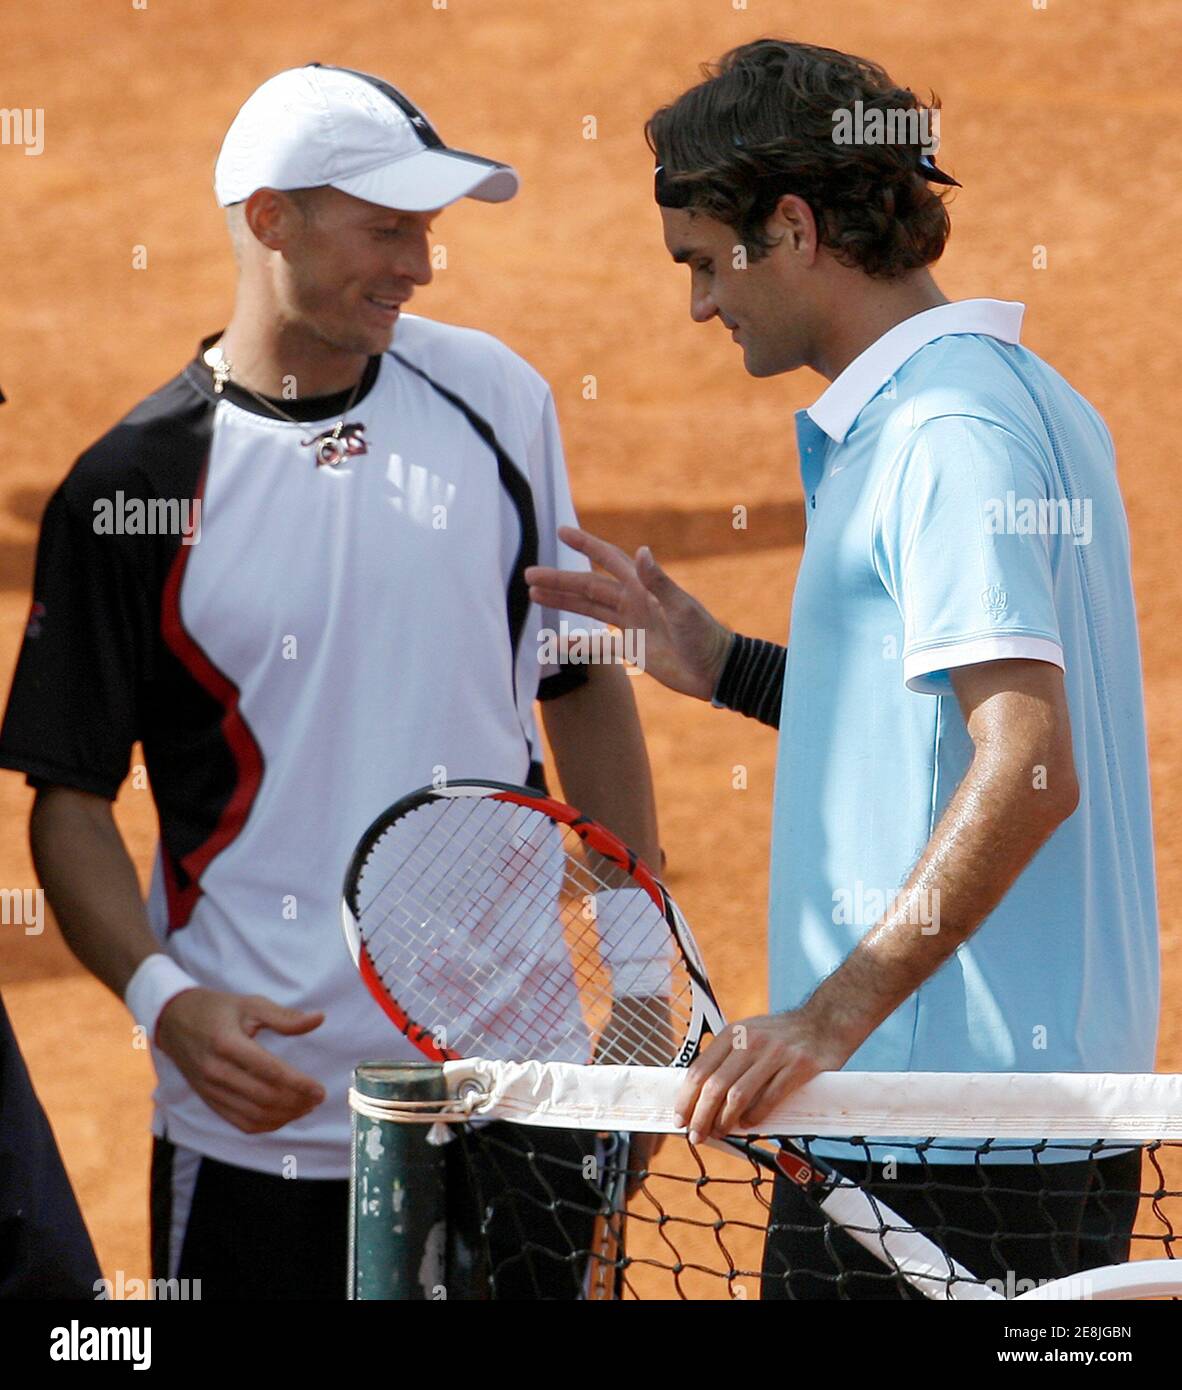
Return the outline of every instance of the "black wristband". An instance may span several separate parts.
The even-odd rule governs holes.
[[[736,632],[714,694],[713,705],[732,710],[778,729],[786,663],[787,649],[773,642],[742,636]]]

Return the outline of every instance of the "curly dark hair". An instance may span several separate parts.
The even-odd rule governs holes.
[[[702,69],[705,80],[656,112],[644,126],[647,142],[684,205],[734,227],[752,260],[762,259],[776,244],[765,235],[765,224],[780,197],[794,192],[812,208],[820,240],[841,264],[887,280],[935,262],[943,252],[951,225],[943,199],[920,170],[923,147],[917,143],[836,143],[834,113],[861,101],[865,112],[935,112],[941,103],[933,93],[923,105],[910,89],[897,87],[880,65],[840,51],[766,37],[736,48]]]

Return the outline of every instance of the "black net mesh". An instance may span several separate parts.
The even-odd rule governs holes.
[[[1087,1271],[1149,1258],[1174,1259],[1182,1214],[1182,1143],[1072,1143],[864,1143],[846,1158],[832,1158],[831,1141],[793,1140],[808,1155],[818,1152],[869,1199],[863,1217],[849,1229],[835,1224],[799,1186],[749,1155],[690,1146],[682,1136],[669,1136],[649,1155],[647,1135],[621,1145],[618,1136],[496,1122],[454,1127],[447,1151],[449,1297],[511,1299],[730,1299],[843,1300],[965,1297],[975,1287],[1005,1298],[1075,1275],[1067,1296],[1090,1298]],[[918,1287],[882,1249],[882,1236],[921,1231],[935,1246],[934,1274]],[[759,1151],[774,1154],[773,1141],[760,1140]]]

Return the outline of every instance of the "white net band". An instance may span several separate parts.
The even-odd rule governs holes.
[[[1108,1073],[840,1073],[822,1074],[796,1092],[759,1125],[764,1134],[832,1136],[918,1134],[955,1138],[987,1134],[996,1139],[1081,1139],[1140,1143],[1182,1139],[1182,1075]],[[365,1107],[386,1118],[428,1122],[475,1115],[546,1127],[676,1133],[674,1102],[685,1072],[670,1068],[498,1062],[473,1059],[442,1064],[449,1100],[422,1104],[365,1100]]]

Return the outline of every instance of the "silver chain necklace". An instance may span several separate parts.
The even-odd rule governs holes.
[[[317,466],[335,467],[350,453],[348,439],[342,437],[348,415],[355,403],[365,374],[364,369],[351,394],[340,419],[332,430],[301,441],[302,446],[314,445]],[[203,353],[203,360],[211,368],[215,394],[222,394],[226,385],[232,380],[232,363],[216,345]],[[232,382],[280,419],[300,427],[305,424],[282,410],[270,400],[239,381]]]

